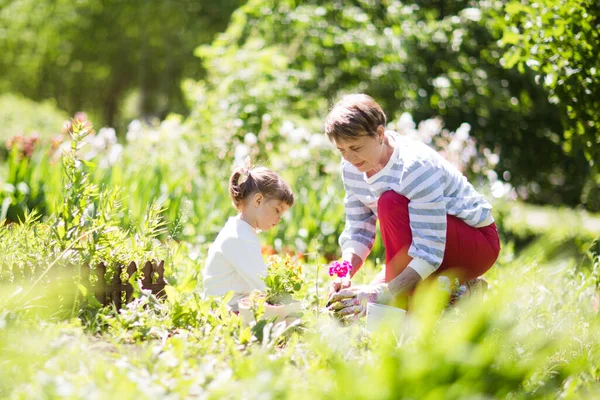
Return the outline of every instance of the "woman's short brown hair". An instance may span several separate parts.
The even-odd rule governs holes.
[[[354,139],[360,136],[375,136],[379,125],[386,127],[386,118],[385,114],[379,105],[369,96],[365,94],[351,94],[343,97],[336,103],[326,118],[325,128],[325,132],[331,141]]]
[[[274,172],[264,167],[248,168],[236,165],[230,178],[229,192],[234,206],[239,212],[243,203],[248,197],[257,193],[261,193],[264,197],[281,201],[291,207],[294,202],[294,197],[290,186],[278,175]]]

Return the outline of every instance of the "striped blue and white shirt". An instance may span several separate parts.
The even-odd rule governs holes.
[[[392,131],[385,131],[395,150],[384,168],[369,178],[346,160],[342,160],[342,176],[346,194],[344,200],[346,216],[346,226],[339,239],[343,254],[354,253],[364,261],[371,251],[375,239],[377,215],[377,201],[384,192],[392,190],[409,199],[409,217],[413,240],[407,254],[414,259],[408,264],[424,279],[436,270],[443,260],[446,241],[447,214],[458,217],[470,226],[483,227],[492,224],[491,206],[482,195],[478,193],[463,175],[454,166],[426,144],[410,139]]]

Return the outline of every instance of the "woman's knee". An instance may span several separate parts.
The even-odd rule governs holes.
[[[397,216],[399,213],[408,215],[408,205],[409,201],[406,197],[399,194],[392,190],[390,190],[385,192],[379,197],[378,202],[378,211],[379,219],[384,218],[391,215]]]

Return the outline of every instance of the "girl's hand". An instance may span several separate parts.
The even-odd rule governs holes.
[[[365,316],[368,302],[383,304],[387,303],[392,297],[386,283],[375,285],[363,285],[346,288],[339,291],[331,296],[327,304],[329,310],[333,311],[338,317],[347,318],[356,318]]]

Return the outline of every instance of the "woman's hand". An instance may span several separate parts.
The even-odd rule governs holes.
[[[349,288],[351,285],[351,281],[349,280],[343,282],[341,278],[335,278],[335,279],[330,285],[328,291],[328,298],[331,298],[332,295],[340,291],[341,290]]]
[[[366,314],[367,304],[368,302],[384,304],[390,301],[392,297],[386,283],[375,285],[363,285],[346,288],[341,290],[330,297],[327,305],[329,310],[333,311],[338,317],[345,318],[351,317],[356,318],[362,317]]]

